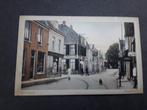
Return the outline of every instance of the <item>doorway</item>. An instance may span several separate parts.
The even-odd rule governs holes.
[[[31,60],[30,73],[30,78],[31,80],[34,76],[35,72],[35,57],[36,59],[35,51],[33,49],[31,52]]]

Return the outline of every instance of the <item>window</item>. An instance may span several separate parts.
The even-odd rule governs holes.
[[[75,45],[70,45],[70,55],[75,55]]]
[[[52,40],[52,49],[54,52],[55,46],[55,37],[53,35]]]
[[[59,44],[58,47],[60,53],[61,44],[61,40],[59,40]]]
[[[66,55],[69,55],[69,45],[66,44]]]
[[[66,66],[66,60],[64,59],[62,59],[62,63],[61,67],[62,65],[62,70],[66,70],[67,69]]]
[[[66,45],[64,45],[64,55],[66,55]]]
[[[26,21],[25,24],[24,36],[25,40],[30,41],[31,37],[31,23],[28,21]]]
[[[70,59],[70,68],[73,70],[75,70],[75,59]]]
[[[69,68],[69,59],[66,59],[66,68]]]
[[[43,32],[41,27],[38,28],[37,39],[39,44],[42,44],[43,36]]]
[[[38,52],[38,57],[37,68],[37,72],[43,72],[44,68],[44,53],[42,52]]]

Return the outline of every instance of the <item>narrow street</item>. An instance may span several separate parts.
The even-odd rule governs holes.
[[[94,89],[98,90],[102,89],[103,90],[130,89],[137,88],[139,80],[136,62],[136,53],[134,29],[134,23],[130,22],[124,22],[116,23],[114,28],[114,24],[96,23],[86,23],[86,25],[82,23],[71,22],[64,20],[57,21],[59,20],[51,21],[53,20],[48,20],[38,21],[40,20],[32,21],[25,21],[24,41],[22,70],[21,85],[21,89],[26,90],[94,90]],[[92,32],[94,34],[93,39],[90,38]],[[125,31],[129,29],[132,32],[130,36],[130,32]],[[78,34],[82,32],[87,35]],[[30,33],[37,33],[37,38],[36,35]],[[111,33],[107,33],[102,30],[110,32]],[[77,27],[78,30],[73,30]],[[83,30],[82,27],[86,27],[87,27]],[[99,30],[95,30],[96,27]]]
[[[108,69],[104,72],[99,73],[97,74],[93,74],[88,76],[82,75],[84,76],[80,75],[71,75],[71,79],[69,81],[67,78],[59,80],[55,82],[32,86],[23,88],[23,90],[50,90],[48,89],[52,90],[55,90],[60,89],[58,90],[67,89],[117,89],[117,82],[116,77],[118,73],[118,69]],[[99,84],[99,79],[102,79],[103,85]]]

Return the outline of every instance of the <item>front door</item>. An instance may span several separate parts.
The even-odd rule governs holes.
[[[30,79],[32,79],[34,75],[35,71],[35,51],[33,49],[31,52],[31,59],[30,72]]]

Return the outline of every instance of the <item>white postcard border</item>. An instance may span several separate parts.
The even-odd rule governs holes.
[[[16,66],[15,83],[15,96],[27,96],[52,95],[100,95],[119,94],[138,94],[143,93],[143,81],[142,64],[141,45],[140,36],[139,21],[138,17],[95,17],[81,16],[83,17],[77,16],[20,16],[19,23],[18,39],[17,54]],[[133,22],[134,24],[135,29],[136,47],[136,56],[137,62],[138,78],[138,89],[113,89],[101,90],[97,89],[93,90],[22,90],[21,87],[22,66],[23,54],[24,36],[24,32],[25,20],[55,20],[64,21],[62,20],[70,21],[74,20],[78,21],[97,22]]]

